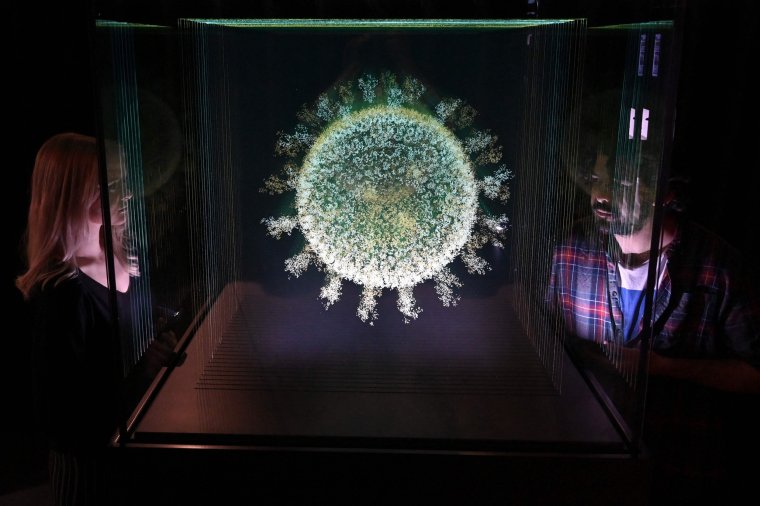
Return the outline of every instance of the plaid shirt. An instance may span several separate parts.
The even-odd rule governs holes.
[[[694,358],[742,358],[760,368],[760,306],[757,299],[749,296],[748,278],[739,274],[738,256],[725,242],[694,224],[684,224],[664,253],[667,263],[661,283],[657,290],[654,308],[654,335],[653,348],[663,355]],[[554,307],[561,312],[567,331],[572,335],[593,341],[612,340],[622,342],[623,317],[620,303],[616,263],[608,252],[607,235],[596,232],[591,234],[575,233],[571,241],[555,248],[548,296]],[[597,230],[588,223],[579,225],[578,230]],[[642,322],[634,335],[641,332]]]

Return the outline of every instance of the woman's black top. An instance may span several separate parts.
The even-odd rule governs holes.
[[[35,372],[35,387],[38,415],[51,447],[60,451],[89,451],[104,448],[117,427],[121,415],[119,411],[119,390],[121,386],[121,365],[116,363],[116,337],[113,331],[108,289],[79,270],[75,277],[47,284],[33,294],[33,361]],[[117,293],[121,339],[130,339],[131,310],[129,293]]]

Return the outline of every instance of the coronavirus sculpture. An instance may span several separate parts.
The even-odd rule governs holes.
[[[448,267],[458,256],[470,273],[482,274],[491,266],[475,252],[487,243],[501,248],[508,221],[506,215],[490,216],[480,209],[480,197],[506,202],[509,197],[508,181],[512,173],[499,163],[503,154],[494,134],[473,128],[476,111],[461,99],[443,99],[430,111],[425,105],[425,88],[418,80],[385,72],[378,76],[366,74],[354,82],[340,83],[310,106],[304,106],[298,116],[299,122],[292,133],[279,132],[275,153],[287,158],[280,173],[269,177],[261,190],[274,195],[295,190],[295,215],[263,218],[269,234],[278,239],[298,228],[307,241],[302,251],[285,261],[285,271],[298,278],[311,264],[327,274],[320,296],[326,308],[339,300],[344,279],[364,287],[356,315],[370,323],[377,318],[376,301],[384,289],[398,291],[398,308],[407,323],[421,312],[414,299],[413,286],[431,279],[444,306],[456,305],[459,298],[455,291],[462,283]]]

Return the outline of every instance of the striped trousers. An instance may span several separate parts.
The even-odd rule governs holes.
[[[102,506],[104,471],[101,464],[99,466],[99,459],[92,455],[82,455],[75,453],[62,452],[50,449],[48,461],[48,469],[53,503],[57,506]]]

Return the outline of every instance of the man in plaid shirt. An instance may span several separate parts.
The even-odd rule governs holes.
[[[722,390],[760,392],[760,308],[756,297],[750,297],[749,277],[741,275],[738,255],[724,241],[693,223],[681,222],[677,212],[667,210],[664,220],[653,312],[653,335],[650,374],[670,376]],[[603,344],[613,342],[634,348],[641,340],[644,286],[626,287],[626,274],[648,268],[652,221],[647,188],[640,180],[635,183],[638,198],[631,198],[625,188],[626,182],[621,180],[622,191],[613,191],[609,173],[609,157],[599,153],[589,181],[594,220],[577,223],[570,240],[555,249],[549,293],[555,308],[560,311],[569,335]],[[631,298],[625,299],[625,289],[638,293],[638,304]],[[639,210],[628,202],[639,202]],[[613,206],[613,193],[619,197]],[[673,200],[670,194],[665,205]],[[642,276],[645,284],[647,271]]]
[[[656,502],[721,499],[730,501],[729,495],[747,484],[746,470],[733,462],[746,437],[755,438],[757,428],[745,414],[757,402],[760,389],[760,331],[758,298],[750,296],[749,277],[741,274],[738,256],[724,241],[700,227],[681,219],[674,192],[666,198],[654,296],[652,335],[644,439],[654,456],[652,498]],[[643,329],[643,297],[646,292],[652,232],[654,196],[637,170],[627,176],[624,164],[617,178],[611,177],[611,159],[600,151],[591,157],[593,168],[586,179],[594,217],[577,223],[569,240],[555,248],[548,295],[554,309],[560,313],[571,342],[599,342],[598,357],[616,357],[618,371],[634,371]],[[618,351],[610,353],[609,343],[614,343]]]

